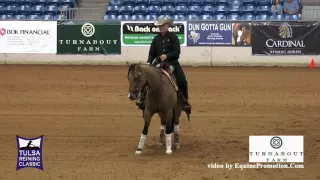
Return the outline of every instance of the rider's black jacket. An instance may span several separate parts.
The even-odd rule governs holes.
[[[156,36],[154,38],[151,44],[149,52],[148,63],[150,63],[150,65],[155,58],[159,58],[161,55],[165,54],[167,55],[167,59],[166,59],[169,63],[173,63],[177,61],[178,61],[180,53],[180,43],[178,38],[177,35],[171,32],[167,32],[165,35],[161,35],[160,33]]]

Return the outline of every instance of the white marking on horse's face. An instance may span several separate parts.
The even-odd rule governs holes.
[[[128,98],[130,98],[130,91],[128,94]]]

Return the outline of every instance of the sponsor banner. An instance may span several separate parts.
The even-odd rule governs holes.
[[[300,163],[304,162],[304,136],[249,136],[249,162],[262,163],[294,163],[298,162]]]
[[[265,55],[305,55],[320,54],[320,50],[319,48],[320,44],[319,23],[313,22],[271,22],[265,23],[254,22],[252,26],[252,54]]]
[[[120,23],[114,24],[110,24],[105,22],[101,23],[88,22],[84,23],[77,24],[72,22],[67,23],[58,25],[57,51],[57,54],[121,54],[120,33]]]
[[[0,28],[0,53],[53,53],[55,54],[57,50],[56,46],[57,36],[57,21],[1,21]]]
[[[223,22],[201,21],[199,22],[193,21],[187,23],[187,46],[251,46],[251,23],[241,22],[235,23],[227,22]]]
[[[153,21],[125,21],[121,22],[121,45],[124,46],[150,46],[151,43],[153,39],[157,34],[159,32],[159,28],[155,27]],[[173,24],[169,29],[170,32],[173,32],[178,36],[181,46],[186,46],[186,42],[185,38],[186,32],[186,22],[181,22],[177,21],[173,23]]]

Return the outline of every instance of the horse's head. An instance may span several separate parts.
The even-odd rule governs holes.
[[[141,69],[141,65],[140,63],[138,64],[133,64],[129,65],[128,75],[127,76],[129,83],[129,89],[128,98],[131,100],[135,100],[138,98],[139,94],[144,86],[146,82],[146,78],[144,74]]]

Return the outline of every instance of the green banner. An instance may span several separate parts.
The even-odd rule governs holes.
[[[121,45],[124,46],[149,46],[151,43],[153,39],[157,34],[159,32],[159,28],[155,27],[153,23],[154,22],[144,21],[129,21],[125,22],[121,22]],[[185,38],[186,26],[186,22],[175,22],[169,29],[170,32],[174,32],[178,37],[181,45],[184,46],[186,45]]]
[[[59,24],[57,28],[58,35],[57,42],[57,54],[121,54],[120,29],[120,23],[116,24],[112,24],[104,22],[103,23],[99,22],[95,23],[96,22],[75,23],[77,22],[68,22],[63,24]]]

